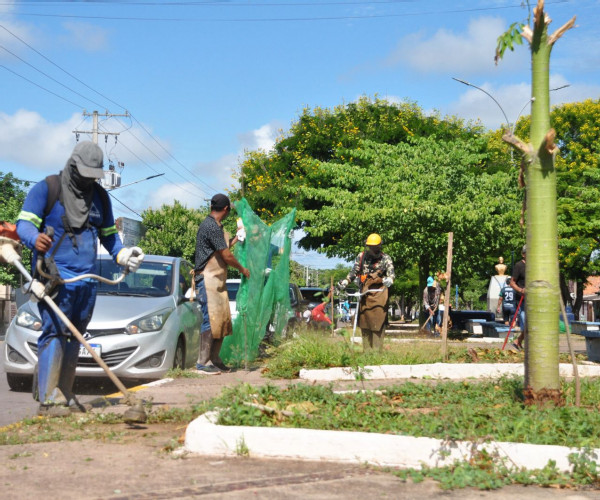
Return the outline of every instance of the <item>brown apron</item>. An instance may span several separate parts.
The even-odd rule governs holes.
[[[226,283],[227,275],[227,265],[218,252],[215,252],[209,259],[203,272],[208,306],[209,318],[213,339],[220,339],[232,334],[232,324]],[[226,234],[226,241],[228,241],[228,235]]]
[[[361,293],[369,289],[384,289],[380,292],[368,293],[361,297],[359,317],[358,320],[358,326],[362,329],[378,332],[383,329],[387,321],[388,288],[384,286],[381,277],[374,277],[368,276],[361,287]]]

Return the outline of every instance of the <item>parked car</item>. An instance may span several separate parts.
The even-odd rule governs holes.
[[[329,292],[329,288],[315,287],[310,287],[300,287],[304,303],[305,308],[307,308],[311,310],[322,302],[323,302]]]
[[[117,286],[99,283],[97,298],[93,315],[86,332],[80,332],[119,378],[141,380],[160,379],[171,368],[186,368],[194,365],[198,355],[200,326],[203,321],[199,303],[185,298],[185,293],[191,285],[191,264],[181,258],[147,255],[138,271],[127,275]],[[3,355],[8,385],[14,390],[30,386],[37,361],[37,341],[41,331],[41,320],[37,305],[30,301],[20,307],[7,331]],[[92,377],[105,376],[104,372],[81,345],[76,375],[80,377]],[[119,276],[122,269],[107,255],[99,255],[97,263],[97,274],[112,280]]]
[[[294,328],[302,322],[303,297],[299,287],[293,283],[289,283],[289,289],[290,305],[292,310],[285,329],[286,332],[292,327]],[[232,320],[233,321],[238,315],[236,298],[241,284],[241,279],[227,279],[226,284],[229,300],[230,309]],[[267,328],[270,329],[271,325],[269,324]]]

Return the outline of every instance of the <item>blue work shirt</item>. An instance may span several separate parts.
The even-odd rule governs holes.
[[[97,246],[98,238],[114,259],[123,246],[117,232],[110,202],[108,196],[103,197],[99,191],[104,188],[95,183],[92,203],[90,208],[89,223],[82,228],[73,230],[76,246],[67,233],[53,256],[62,278],[69,278],[88,273],[94,273],[96,268]],[[65,209],[58,199],[44,220],[44,217],[48,194],[48,183],[44,180],[36,184],[27,195],[17,221],[17,232],[22,242],[29,248],[34,251],[33,266],[37,260],[37,252],[34,247],[38,236],[47,226],[51,226],[55,229],[52,246],[47,254],[52,254],[61,237],[66,232],[61,218],[65,215]],[[103,207],[105,199],[108,206]]]

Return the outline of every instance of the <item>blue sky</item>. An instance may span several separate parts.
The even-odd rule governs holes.
[[[160,173],[165,175],[112,191],[115,215],[134,218],[145,209],[178,200],[190,207],[201,207],[215,192],[226,191],[236,184],[233,175],[245,150],[269,149],[305,106],[331,107],[353,101],[363,95],[415,101],[425,110],[480,120],[493,129],[506,122],[500,109],[482,92],[453,81],[452,77],[467,80],[495,96],[511,122],[529,111],[530,67],[527,45],[507,54],[498,67],[493,60],[496,38],[514,21],[524,20],[528,14],[519,0],[417,0],[296,0],[149,1],[0,1],[0,172],[11,172],[19,178],[36,181],[61,170],[75,143],[74,130],[91,130],[91,119],[83,117],[83,110],[122,114],[127,110],[133,118],[100,119],[100,130],[120,133],[116,145],[114,136],[99,136],[106,158],[126,164],[121,171],[123,185]],[[596,0],[546,1],[552,32],[577,15],[576,29],[568,31],[552,50],[551,87],[570,86],[552,93],[552,104],[600,97],[600,1]],[[295,259],[321,268],[333,262],[296,252]]]

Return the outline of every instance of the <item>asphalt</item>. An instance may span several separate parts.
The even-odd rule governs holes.
[[[153,427],[139,425],[139,438],[118,444],[102,439],[68,442],[64,441],[0,447],[0,489],[2,499],[46,498],[85,499],[236,498],[321,498],[325,499],[352,498],[499,498],[566,498],[571,499],[598,498],[598,491],[574,491],[533,487],[511,486],[491,491],[464,489],[449,492],[441,490],[437,483],[429,480],[419,483],[405,482],[378,466],[366,465],[366,461],[350,455],[343,460],[322,456],[314,457],[288,453],[286,458],[266,458],[259,456],[259,442],[277,442],[289,451],[297,450],[295,442],[284,435],[273,437],[263,435],[248,445],[249,456],[240,457],[230,451],[236,444],[197,452],[193,448],[208,443],[223,443],[219,429],[208,427],[190,430],[198,424],[193,423],[187,428],[177,429],[182,434],[179,443],[166,451],[164,443],[152,443]],[[169,379],[136,388],[136,394],[155,410],[161,407],[186,407],[218,395],[225,388],[241,383],[256,385],[272,384],[283,387],[301,381],[267,380],[258,370],[241,371],[198,378]],[[400,383],[401,379],[323,381],[336,390],[358,390],[376,388],[392,383]],[[101,410],[123,413],[126,407],[116,394],[107,399],[115,404]],[[376,455],[382,445],[373,437],[372,441],[363,441],[360,446]],[[585,344],[577,343],[576,351],[585,350]],[[340,448],[339,444],[330,443],[329,448]],[[315,379],[307,383],[322,383]]]

